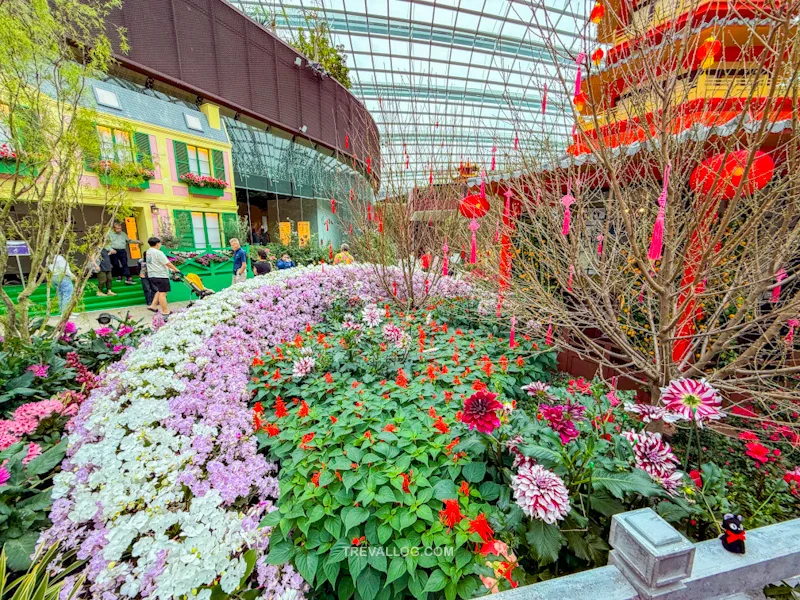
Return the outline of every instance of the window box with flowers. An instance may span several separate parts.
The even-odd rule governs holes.
[[[180,176],[181,181],[188,184],[189,192],[194,195],[198,195],[220,197],[224,195],[224,188],[228,186],[226,181],[209,176],[195,174],[191,173],[185,173]]]
[[[107,159],[97,162],[97,168],[99,180],[103,185],[118,185],[132,190],[149,188],[149,181],[155,177],[155,172],[150,163],[145,161],[139,162],[116,162]]]
[[[29,175],[36,174],[34,170],[27,164],[18,160],[17,152],[6,142],[0,145],[0,176],[5,175]]]

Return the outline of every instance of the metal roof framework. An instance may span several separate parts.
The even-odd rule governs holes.
[[[280,36],[290,40],[298,28],[306,26],[306,16],[314,12],[327,23],[333,43],[344,47],[354,93],[376,119],[380,132],[384,178],[427,184],[432,170],[436,180],[448,180],[461,161],[484,165],[488,171],[494,146],[498,171],[515,166],[514,137],[524,151],[535,151],[544,136],[565,145],[573,124],[571,102],[562,82],[575,78],[574,56],[586,49],[586,16],[594,3],[590,0],[236,0],[231,2],[250,16],[258,11],[271,16]],[[548,86],[547,111],[541,110],[544,85]]]

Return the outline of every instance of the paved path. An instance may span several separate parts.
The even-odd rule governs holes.
[[[83,331],[101,326],[97,321],[98,316],[103,313],[108,313],[121,319],[125,317],[126,313],[130,315],[135,320],[141,320],[143,324],[150,324],[154,314],[143,305],[96,311],[78,313],[73,313],[69,319],[78,326],[79,331]],[[169,305],[170,310],[176,310],[187,306],[189,302],[170,302]],[[50,322],[54,325],[58,320],[58,316],[51,317]]]

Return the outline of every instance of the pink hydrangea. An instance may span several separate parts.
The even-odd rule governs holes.
[[[26,465],[32,460],[41,454],[41,448],[38,443],[31,442],[28,447],[27,455],[22,461],[23,465]]]
[[[667,413],[664,418],[667,421],[686,420],[695,422],[699,427],[703,427],[703,422],[720,419],[726,415],[721,411],[722,399],[717,391],[703,379],[698,381],[686,378],[671,381],[667,387],[661,389],[661,400]]]
[[[45,364],[35,364],[30,366],[25,370],[33,373],[35,377],[40,378],[46,378],[48,374],[49,369],[49,365]]]
[[[545,469],[540,465],[521,465],[511,484],[515,500],[517,504],[528,517],[539,519],[549,524],[553,524],[558,520],[563,520],[570,510],[570,505],[568,491],[562,479],[554,473]]]
[[[4,467],[0,467],[0,486],[2,486],[6,484],[10,478],[10,472]]]

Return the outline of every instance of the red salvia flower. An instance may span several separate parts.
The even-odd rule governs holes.
[[[437,414],[433,406],[430,406],[428,411],[428,415],[432,418],[437,418]]]
[[[336,416],[331,415],[329,417],[333,425],[334,424],[339,420],[335,417]]]
[[[365,536],[361,536],[360,538],[353,538],[351,543],[355,546],[359,546],[361,544],[366,542],[366,540]]]
[[[443,510],[439,511],[440,520],[449,528],[456,526],[464,517],[460,509],[458,499],[449,499],[443,501],[445,506]]]
[[[469,522],[469,529],[470,533],[477,533],[481,538],[484,543],[490,541],[493,537],[493,531],[486,518],[485,513],[480,513],[477,517]]]
[[[372,438],[372,434],[369,430],[365,432],[364,436],[366,439],[370,439]]]
[[[312,432],[307,434],[303,435],[300,446],[301,449],[306,450],[308,449],[308,444],[314,439],[315,435],[316,434]]]
[[[402,480],[402,491],[405,493],[410,493],[410,487],[409,489],[410,481],[410,477],[412,472],[409,472],[409,474],[403,473],[401,473]]]
[[[301,403],[298,415],[302,418],[308,416],[309,412],[309,408],[305,400],[304,399]]]
[[[456,437],[446,446],[445,450],[445,454],[449,456],[452,452],[454,447],[458,445],[460,441],[460,437]]]
[[[275,424],[269,423],[265,426],[265,431],[268,435],[269,437],[273,437],[279,434],[280,432],[279,428]]]
[[[397,430],[397,428],[395,424],[391,423],[386,425],[383,429],[383,431],[395,433]]]
[[[264,413],[264,409],[262,404],[259,400],[259,402],[256,402],[253,408],[253,410],[256,414],[260,414],[259,415]]]
[[[272,377],[273,380],[277,381],[281,379],[281,376],[280,371],[277,367]]]
[[[441,416],[439,416],[433,426],[442,434],[449,433],[450,429]]]
[[[288,415],[288,411],[287,411],[285,403],[279,395],[276,401],[275,413],[275,417],[279,419]]]
[[[500,367],[503,372],[506,372],[508,368],[509,363],[508,359],[505,355],[501,356],[501,357],[499,361]]]
[[[427,375],[431,382],[435,381],[436,375],[436,369],[435,365],[431,364],[427,364]]]
[[[329,372],[327,372],[324,377],[325,381],[329,384],[333,384],[334,382],[332,374]]]
[[[468,484],[467,481],[462,481],[459,489],[460,493],[464,495],[465,496],[469,496],[470,492],[470,489]]]
[[[294,345],[297,347],[302,347],[303,343],[303,339],[301,335],[297,334],[294,340]]]
[[[481,369],[483,370],[487,377],[491,377],[493,371],[493,367],[490,358],[485,354],[481,359],[481,364],[482,362]]]
[[[444,393],[445,397],[445,401],[449,403],[452,400],[453,396],[453,392],[451,391],[445,391]]]
[[[258,356],[256,356],[255,358],[254,356],[251,366],[254,367],[258,366],[262,366],[265,364],[263,360]]]
[[[516,358],[516,362],[519,367],[525,366],[524,365],[524,359],[521,355]]]
[[[319,487],[319,483],[320,473],[321,472],[317,471],[312,475],[311,482],[311,483],[315,485],[315,487]]]
[[[452,359],[455,365],[458,366],[460,365],[459,355],[456,349],[453,354]]]
[[[402,368],[399,368],[397,374],[395,382],[399,387],[405,388],[408,384],[408,380]]]
[[[453,384],[456,385],[461,385],[462,382],[459,376],[454,376],[453,380]]]
[[[486,384],[479,380],[477,380],[473,382],[472,389],[477,392],[482,391],[484,391],[488,389]]]
[[[254,411],[253,416],[253,423],[254,431],[256,431],[260,430],[262,426],[262,422],[261,415],[260,413]]]

